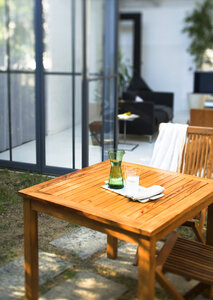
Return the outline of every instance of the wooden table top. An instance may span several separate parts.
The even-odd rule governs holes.
[[[141,170],[140,185],[147,187],[157,184],[165,188],[164,192],[165,196],[157,200],[145,203],[134,202],[125,197],[104,189],[101,187],[109,177],[110,167],[110,162],[106,161],[65,175],[20,191],[19,195],[23,197],[44,203],[49,206],[54,205],[67,208],[72,212],[89,217],[89,218],[102,223],[106,222],[111,225],[139,234],[151,236],[161,232],[171,224],[178,226],[188,219],[194,216],[203,208],[209,205],[213,202],[213,185],[212,180],[161,170],[139,165],[123,162],[121,166],[128,165],[138,166]]]

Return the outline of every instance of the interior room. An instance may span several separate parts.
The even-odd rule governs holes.
[[[184,30],[184,19],[195,7],[194,0],[131,0],[120,0],[117,6],[114,1],[88,1],[85,23],[83,21],[83,1],[66,1],[66,5],[58,2],[43,1],[40,6],[32,1],[26,1],[23,11],[15,4],[9,5],[6,0],[2,7],[1,27],[3,25],[5,38],[1,42],[2,55],[1,64],[1,105],[3,113],[1,119],[0,162],[2,166],[41,170],[51,173],[61,173],[99,162],[108,158],[107,150],[117,145],[126,150],[125,160],[149,165],[160,122],[188,123],[190,119],[190,109],[202,107],[204,92],[194,93],[195,74],[196,66],[188,50],[190,39]],[[120,103],[135,73],[153,94],[158,93],[161,99],[169,97],[170,113],[160,111],[160,115],[154,120],[140,104],[141,117],[131,122],[116,119],[119,113],[129,112],[133,115],[138,108],[133,108]],[[14,50],[18,47],[19,40],[26,45],[24,49]],[[137,30],[133,19],[134,14],[138,17]],[[28,17],[24,22],[21,16],[27,12]],[[201,70],[211,71],[209,64]],[[122,82],[121,65],[124,69],[124,79]],[[10,32],[10,37],[6,40],[7,32]],[[115,75],[118,67],[118,79]],[[35,31],[33,26],[35,20]]]

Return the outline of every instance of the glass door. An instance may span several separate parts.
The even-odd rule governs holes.
[[[117,62],[117,21],[118,5],[117,0],[22,0],[20,5],[20,0],[1,0],[0,5],[0,105],[1,109],[0,118],[0,166],[32,170],[47,173],[62,174],[104,160],[107,156],[107,149],[116,146],[116,123],[117,99],[116,90],[117,70],[116,66]]]
[[[81,168],[81,135],[82,131],[81,126],[81,108],[82,90],[81,85],[82,77],[81,73],[82,65],[82,40],[81,36],[82,28],[82,1],[67,0],[61,1],[43,0],[43,43],[44,41],[43,52],[44,82],[45,122],[45,166],[50,167],[68,168],[71,169]]]
[[[116,145],[117,129],[116,123],[117,113],[117,78],[116,74],[117,64],[117,13],[117,1],[111,0],[87,0],[86,21],[86,27],[87,37],[86,50],[88,61],[83,62],[86,64],[85,79],[88,89],[87,93],[88,99],[88,156],[88,164],[90,165],[99,162],[108,158],[108,149],[112,148]],[[85,158],[85,166],[87,162]]]

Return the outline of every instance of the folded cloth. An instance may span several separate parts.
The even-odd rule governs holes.
[[[152,156],[150,163],[150,166],[162,169],[167,170],[178,172],[180,168],[181,160],[182,153],[186,137],[186,134],[188,125],[184,124],[164,123],[160,123],[159,134],[155,144]]]
[[[146,187],[139,186],[138,190],[135,191],[134,194],[129,195],[132,199],[136,201],[139,200],[148,199],[152,197],[162,193],[164,191],[164,187],[163,187],[159,185],[154,185],[148,188],[144,188]]]
[[[135,102],[144,102],[144,101],[141,97],[137,96],[135,98]]]
[[[154,185],[148,188],[147,188],[140,186],[139,186],[137,190],[134,191],[134,193],[130,193],[126,188],[125,186],[121,189],[115,189],[109,188],[108,182],[101,187],[116,193],[127,197],[135,201],[144,202],[146,202],[150,200],[154,200],[163,196],[162,192],[164,191],[164,188],[158,185]]]

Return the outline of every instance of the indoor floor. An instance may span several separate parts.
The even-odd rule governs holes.
[[[50,135],[46,137],[46,165],[50,166],[65,167],[72,167],[72,129],[67,129],[62,132],[55,134]],[[128,145],[133,144],[132,149],[135,145],[139,145],[132,151],[126,150],[123,160],[126,161],[139,164],[148,165],[151,158],[154,146],[158,134],[153,135],[152,142],[149,142],[149,136],[127,135],[126,144],[123,144],[123,136],[124,135],[120,134],[119,139],[119,148],[130,149],[132,148]],[[35,141],[31,141],[18,146],[13,148],[12,152],[14,161],[30,163],[35,163],[36,159],[35,150]],[[101,161],[101,146],[92,145],[91,139],[90,138],[89,151],[89,165],[97,163]],[[79,125],[79,130],[76,131],[75,150],[76,160],[75,158],[76,163],[75,168],[81,168],[81,129]],[[188,112],[183,112],[176,115],[173,120],[174,123],[181,123],[183,124],[187,122],[189,118]],[[5,160],[9,159],[9,151],[5,151],[0,153],[0,158]]]

